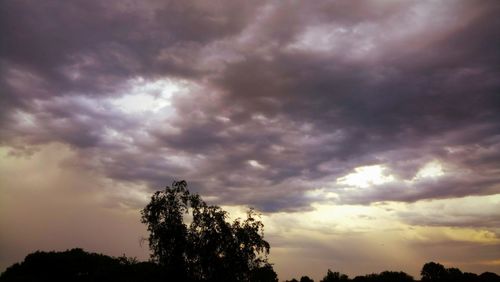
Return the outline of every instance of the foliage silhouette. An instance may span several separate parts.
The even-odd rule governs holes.
[[[424,264],[424,265],[421,271],[421,277],[422,275],[421,281],[425,282],[429,282],[446,281],[447,276],[447,272],[445,267],[442,265],[438,263],[432,262],[431,262]]]
[[[413,277],[409,275],[404,272],[386,271],[384,271],[379,274],[370,274],[363,276],[359,276],[355,277],[352,281],[359,282],[411,282],[415,281]]]
[[[500,282],[500,276],[495,273],[489,272],[485,272],[478,276],[478,281],[483,282]]]
[[[325,277],[319,282],[332,282],[345,281],[349,281],[349,280],[348,276],[344,274],[340,274],[339,272],[332,272],[329,268]]]
[[[500,276],[494,273],[488,272],[483,273],[479,276],[473,273],[463,273],[460,269],[456,268],[446,268],[442,265],[438,263],[434,262],[430,262],[423,265],[421,273],[422,277],[421,281],[424,282],[428,281],[433,282],[500,282]]]
[[[252,271],[250,275],[250,281],[255,282],[278,282],[278,277],[276,273],[271,265],[267,264],[262,267],[257,268],[253,270]]]
[[[315,281],[307,276],[302,276],[300,280],[300,282],[313,282]]]
[[[245,220],[237,219],[232,224],[226,221],[228,214],[218,206],[207,205],[200,196],[189,192],[186,181],[174,181],[171,187],[166,187],[164,191],[158,191],[152,196],[151,201],[142,211],[142,222],[146,224],[149,232],[149,245],[152,252],[151,259],[164,267],[169,276],[178,281],[249,281],[251,276],[268,277],[274,282],[272,266],[267,260],[270,248],[269,243],[263,239],[263,224],[255,218],[256,214],[254,210],[250,209]],[[268,276],[258,275],[267,272]],[[185,223],[190,219],[190,224]]]
[[[166,276],[160,266],[150,262],[138,262],[134,259],[130,259],[125,257],[116,258],[100,254],[86,252],[78,248],[60,252],[42,252],[38,251],[31,254],[27,255],[23,262],[14,264],[6,269],[0,278],[0,281],[104,281],[165,281]]]
[[[133,258],[128,258],[124,256],[116,258],[100,254],[86,252],[81,249],[74,249],[61,252],[44,252],[38,251],[28,255],[23,262],[14,264],[6,269],[0,276],[0,282],[23,281],[75,281],[79,282],[110,281],[122,281],[126,282],[145,281],[167,281],[177,282],[181,281],[169,275],[163,265],[152,262],[139,262]],[[385,271],[378,274],[370,274],[349,279],[346,275],[328,270],[327,274],[320,282],[343,281],[368,282],[408,282],[415,281],[412,277],[403,272]],[[500,282],[500,276],[494,273],[486,272],[480,275],[461,271],[457,268],[447,268],[443,267],[447,274],[434,281],[445,282]],[[277,276],[270,264],[255,269],[250,273],[248,281],[255,282],[269,281],[278,282]],[[438,263],[431,264],[427,263],[424,268],[428,269],[430,265],[441,269]],[[303,276],[299,281],[314,281],[307,276]],[[296,278],[285,282],[299,282]]]

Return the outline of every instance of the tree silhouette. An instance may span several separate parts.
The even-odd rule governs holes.
[[[307,276],[302,276],[300,280],[300,282],[313,282],[315,281]]]
[[[404,272],[386,271],[384,271],[378,274],[374,273],[362,276],[357,276],[351,281],[358,282],[411,282],[415,281],[412,276],[409,275]]]
[[[250,209],[245,220],[237,219],[232,224],[226,221],[228,213],[217,206],[207,205],[200,196],[189,192],[186,181],[174,181],[171,187],[166,187],[164,191],[155,192],[149,204],[143,209],[141,221],[146,224],[149,232],[149,245],[152,252],[152,259],[164,267],[171,278],[177,281],[248,281],[251,275],[256,275],[272,271],[272,267],[266,259],[270,249],[269,243],[263,239],[263,224],[255,218],[256,212]],[[268,281],[277,281],[270,274]],[[190,220],[189,226],[185,223]]]
[[[409,275],[404,272],[386,271],[382,271],[378,276],[379,281],[394,282],[412,282],[414,281],[413,277]]]
[[[456,268],[447,268],[446,271],[446,277],[447,281],[460,282],[466,282],[463,272],[460,269]]]
[[[255,282],[278,282],[278,277],[272,266],[273,265],[267,264],[263,266],[255,269],[251,271],[250,277],[250,281]]]
[[[332,282],[345,281],[349,281],[349,280],[348,276],[344,274],[340,274],[339,272],[332,272],[329,268],[325,277],[319,282]]]
[[[47,252],[37,251],[26,256],[23,262],[14,264],[6,269],[4,273],[0,276],[0,281],[48,281],[78,281],[80,282],[93,281],[165,281],[166,277],[162,269],[155,264],[150,262],[137,262],[137,260],[124,257],[117,258],[95,253],[90,253],[78,248],[73,249],[61,252]]]
[[[442,265],[438,263],[432,262],[424,264],[421,273],[422,277],[421,281],[442,282],[500,282],[500,276],[494,273],[489,272],[485,272],[479,275],[472,273],[463,273],[460,269],[456,268],[446,268]]]
[[[485,272],[478,276],[479,281],[484,282],[500,282],[500,276],[495,273],[489,272]]]
[[[429,263],[424,264],[423,269],[422,267],[421,274],[422,278],[421,281],[428,282],[436,282],[445,281],[447,276],[447,272],[445,267],[442,265],[438,263],[433,262],[429,262]]]
[[[121,257],[111,257],[106,255],[86,252],[78,248],[59,252],[49,252],[37,251],[26,256],[23,262],[13,264],[0,275],[0,282],[23,281],[27,282],[64,281],[92,282],[101,281],[121,281],[125,282],[148,281],[170,281],[174,282],[197,281],[192,277],[187,280],[180,280],[167,273],[165,266],[152,262],[139,262],[135,258]],[[433,276],[433,272],[429,271],[431,278],[440,279],[433,281],[446,282],[500,282],[500,276],[491,272],[485,272],[479,275],[461,271],[457,268],[443,268],[437,263],[426,263],[424,269],[429,270],[438,270],[438,274],[446,274],[439,276]],[[413,277],[403,272],[385,271],[378,274],[374,273],[362,276],[357,276],[351,280],[345,275],[328,270],[327,274],[320,282],[342,281],[365,282],[414,282]],[[253,282],[278,282],[277,276],[270,264],[264,264],[251,270],[246,281]],[[227,276],[216,281],[237,281],[231,279],[235,276]],[[306,276],[302,276],[300,282],[309,282],[314,281]],[[285,282],[299,282],[296,278]]]

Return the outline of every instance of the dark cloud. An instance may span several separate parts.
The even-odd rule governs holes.
[[[115,180],[146,183],[157,188],[169,183],[173,177],[192,180],[194,189],[225,204],[249,204],[267,211],[308,209],[312,200],[304,195],[307,190],[325,187],[338,194],[342,203],[370,203],[380,201],[417,201],[423,199],[448,198],[499,193],[498,180],[500,120],[500,57],[497,48],[500,44],[498,12],[500,7],[496,1],[440,3],[417,1],[398,3],[371,1],[363,5],[348,1],[300,3],[217,1],[205,2],[177,1],[116,2],[86,1],[57,2],[5,1],[0,4],[1,143],[16,149],[54,142],[69,144],[80,156],[73,164],[97,171]],[[164,79],[185,83],[186,88],[171,95],[169,105],[158,110],[133,113],[118,109],[110,100],[129,94],[137,77],[149,83]],[[367,189],[352,190],[336,183],[336,179],[349,173],[358,166],[383,164],[399,181]],[[434,180],[409,182],[425,164],[436,159],[456,172]],[[466,178],[456,171],[467,171]]]
[[[454,227],[477,228],[498,228],[500,221],[500,216],[493,214],[487,215],[483,215],[479,218],[477,214],[446,214],[448,215],[437,214],[426,216],[422,216],[421,214],[411,213],[406,214],[404,212],[401,216],[405,218],[409,224],[413,225],[430,226],[447,226]]]

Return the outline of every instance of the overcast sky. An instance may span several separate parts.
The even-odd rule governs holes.
[[[104,254],[148,257],[147,244],[140,244],[140,238],[148,235],[139,221],[139,210],[146,204],[152,192],[181,179],[187,180],[190,188],[211,203],[223,206],[236,218],[249,206],[262,211],[266,237],[271,243],[271,259],[282,280],[305,275],[319,279],[329,268],[352,275],[398,269],[417,276],[423,263],[433,260],[471,272],[500,271],[500,50],[500,1],[487,1],[242,1],[226,0],[204,1],[51,1],[1,0],[0,6],[0,271],[35,250],[61,250],[78,246]]]

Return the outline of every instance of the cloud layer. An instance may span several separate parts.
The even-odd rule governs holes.
[[[268,210],[293,209],[310,205],[302,195],[304,191],[326,185],[337,191],[334,181],[354,168],[368,164],[385,164],[400,180],[410,180],[427,159],[437,159],[458,170],[470,171],[466,179],[447,177],[420,189],[417,184],[403,185],[397,184],[359,195],[340,191],[341,199],[363,202],[391,200],[415,201],[419,199],[497,193],[499,114],[499,57],[496,47],[500,40],[496,32],[498,4],[493,1],[477,4],[458,2],[452,5],[418,1],[400,4],[372,0],[367,6],[348,2],[287,4],[268,2],[247,4],[219,1],[211,3],[175,1],[167,3],[147,2],[141,3],[85,1],[60,4],[52,1],[34,4],[28,1],[2,3],[2,44],[0,48],[2,71],[2,140],[7,146],[26,147],[54,142],[67,143],[81,154],[80,162],[97,169],[110,178],[129,181],[144,181],[157,186],[175,177],[195,180],[200,192],[241,204],[252,204]],[[158,104],[166,80],[182,89],[168,97],[168,105],[154,111],[146,108],[132,113],[109,102],[134,92],[153,98],[151,105]],[[461,157],[466,150],[467,160]]]

